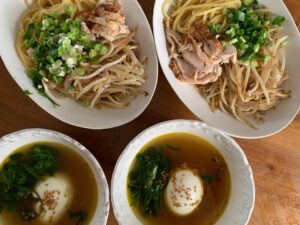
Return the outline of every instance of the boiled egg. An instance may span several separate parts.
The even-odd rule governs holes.
[[[39,218],[40,221],[46,224],[49,223],[54,223],[61,218],[62,215],[66,214],[69,206],[72,199],[73,193],[72,185],[70,179],[66,175],[60,174],[54,174],[56,175],[47,177],[38,183],[35,187],[35,191],[40,197],[42,201],[43,205],[43,211]],[[42,203],[38,202],[35,207],[36,211],[39,211]]]
[[[195,211],[195,210],[199,205],[202,200],[204,191],[203,189],[203,185],[199,177],[195,172],[187,168],[182,169],[178,169],[174,171],[171,175],[166,188],[165,193],[165,197],[166,203],[170,210],[174,213],[181,216],[185,216],[190,214]]]

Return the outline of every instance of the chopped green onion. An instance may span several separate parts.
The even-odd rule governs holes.
[[[91,64],[95,65],[99,64],[99,59],[93,59],[91,62]]]
[[[228,15],[228,18],[233,18],[234,17],[233,13],[228,13],[227,17]]]
[[[108,50],[107,46],[105,45],[101,45],[98,51],[99,51],[100,55],[103,55],[107,54]]]
[[[46,29],[50,26],[50,18],[46,18],[48,19],[44,19],[42,22],[43,28]]]
[[[234,29],[233,27],[231,28],[225,32],[225,33],[231,37],[235,37],[236,33],[236,29]]]
[[[41,77],[46,77],[46,72],[42,70],[39,70],[39,75],[43,76]]]
[[[280,45],[280,47],[285,47],[289,44],[288,43],[287,41],[283,41]]]
[[[50,73],[53,74],[54,76],[58,76],[62,71],[62,69],[61,68],[57,68],[55,69]]]
[[[246,43],[246,41],[243,36],[240,36],[238,39],[239,43],[240,42]]]
[[[47,58],[48,62],[52,64],[53,62],[54,64],[54,58],[50,55],[49,55],[45,58]]]
[[[80,41],[85,42],[89,41],[88,35],[86,33],[82,33],[80,37],[79,38]]]
[[[53,18],[55,18],[55,19],[59,17],[59,15],[55,12],[51,12],[50,16]]]
[[[211,33],[220,33],[222,29],[222,25],[214,23],[213,23],[208,26]]]
[[[237,11],[237,19],[238,21],[242,21],[242,23],[245,19],[245,13],[241,11]]]
[[[62,61],[61,60],[57,60],[56,62],[52,64],[53,69],[54,68],[57,68],[61,66],[62,66]]]
[[[250,64],[251,64],[252,67],[258,67],[258,65],[259,65],[257,61],[253,60],[252,60]]]
[[[76,52],[77,53],[75,48],[73,47],[71,47],[69,51],[69,55],[72,57],[76,56]]]
[[[74,22],[75,27],[80,28],[81,28],[81,23],[82,21],[78,18],[76,18]]]
[[[242,6],[238,9],[227,9],[222,11],[227,18],[228,24],[224,29],[217,29],[223,25],[219,24],[210,24],[209,28],[212,33],[222,35],[222,39],[221,44],[225,47],[229,44],[233,44],[237,49],[241,59],[245,61],[250,60],[253,58],[263,60],[259,57],[255,57],[257,56],[261,46],[267,47],[273,45],[268,40],[270,25],[276,25],[280,26],[285,21],[284,17],[279,16],[272,20],[269,12],[263,12],[259,11],[259,5],[258,0],[242,0]]]
[[[93,49],[91,49],[89,53],[89,57],[92,58],[96,57],[97,56],[97,52]]]
[[[97,43],[96,45],[95,43],[94,49],[97,51],[99,51],[103,44]]]
[[[272,20],[272,24],[275,25],[281,26],[282,24],[285,20],[285,18],[281,16],[279,16],[277,17]]]
[[[253,0],[242,0],[242,3],[247,6],[251,5],[253,2]]]
[[[77,60],[76,59],[72,57],[68,57],[66,60],[67,67],[72,68],[77,64]]]
[[[237,40],[239,39],[235,38],[231,40],[230,39],[229,44],[233,44],[239,41]]]
[[[260,58],[264,61],[269,61],[271,58],[271,56],[269,55],[264,55]]]
[[[255,53],[253,49],[252,48],[248,48],[243,55],[242,55],[238,58],[242,61],[246,61],[250,59]]]
[[[228,46],[228,42],[226,41],[221,41],[221,43],[223,47],[227,47]]]
[[[255,44],[253,47],[254,52],[258,53],[257,52],[259,51],[260,47],[260,45],[259,44]]]
[[[29,69],[27,73],[32,80],[34,86],[38,89],[40,94],[46,96],[42,83],[43,78],[46,78],[58,84],[60,84],[64,82],[66,74],[70,74],[74,72],[80,76],[85,75],[85,70],[79,67],[79,62],[87,62],[93,64],[99,64],[99,56],[107,54],[108,50],[107,46],[99,42],[90,40],[88,34],[81,30],[81,19],[77,18],[72,18],[76,12],[76,7],[69,5],[62,14],[52,13],[42,18],[40,22],[30,23],[27,26],[23,36],[23,43],[26,49],[35,62],[35,66]]]
[[[76,68],[75,71],[79,76],[83,76],[85,74],[85,70],[82,68]]]
[[[74,16],[76,9],[73,5],[68,5],[65,11],[65,15],[66,14],[72,17]]]
[[[64,82],[64,79],[65,78],[61,77],[54,76],[53,79],[56,84],[60,84]]]

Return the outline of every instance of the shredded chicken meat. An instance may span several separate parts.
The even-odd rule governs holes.
[[[97,5],[96,9],[82,13],[79,17],[84,21],[82,24],[82,30],[89,34],[90,39],[93,40],[96,38],[104,38],[110,41],[113,41],[121,38],[129,34],[130,32],[128,25],[125,24],[125,15],[121,12],[122,6],[118,1],[110,0],[100,0]]]
[[[194,84],[203,85],[211,82],[215,82],[222,73],[222,69],[221,65],[236,60],[237,53],[236,49],[232,44],[225,48],[222,46],[221,42],[210,33],[207,26],[199,25],[193,26],[187,34],[181,35],[175,31],[171,30],[167,22],[166,25],[166,34],[169,45],[170,59],[170,67],[177,79],[183,82]]]

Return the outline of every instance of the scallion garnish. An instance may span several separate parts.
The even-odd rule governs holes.
[[[228,24],[223,30],[221,24],[210,24],[209,28],[211,32],[221,35],[223,37],[221,42],[225,48],[229,44],[233,44],[238,49],[239,55],[239,59],[242,61],[248,61],[255,57],[259,52],[262,46],[268,47],[272,46],[272,42],[268,40],[270,26],[281,26],[285,19],[284,17],[280,16],[272,19],[270,13],[263,13],[257,10],[259,7],[257,0],[242,0],[242,6],[238,9],[228,9],[224,11],[224,15],[226,15],[228,20]],[[259,61],[261,59],[258,57]]]

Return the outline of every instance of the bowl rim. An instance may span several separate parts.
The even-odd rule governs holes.
[[[156,17],[158,9],[161,9],[161,1],[159,0],[155,0],[155,2],[152,17],[152,24],[154,36],[154,39],[159,63],[164,75],[172,89],[183,104],[187,107],[189,111],[195,115],[199,120],[202,120],[202,117],[198,111],[191,107],[186,104],[184,99],[183,98],[175,88],[174,89],[172,83],[170,80],[167,74],[168,74],[167,68],[163,67],[161,63],[164,60],[161,55],[161,51],[159,50],[158,49],[158,44],[161,40],[157,38],[157,34],[158,32],[156,26]],[[298,104],[298,108],[290,118],[287,123],[283,125],[278,129],[274,131],[269,131],[264,134],[258,135],[239,135],[238,132],[223,130],[222,131],[231,136],[234,137],[246,139],[259,139],[272,136],[279,133],[289,126],[294,120],[300,112],[300,102],[296,104]],[[283,6],[283,10],[287,12],[289,18],[292,18],[292,25],[291,25],[297,32],[297,37],[300,42],[300,30],[296,24],[295,20],[291,13],[286,5],[283,0],[278,0],[280,1],[275,4],[280,4]],[[261,2],[259,3],[264,3],[265,0],[260,0]],[[207,105],[203,106],[209,108],[209,106]],[[217,128],[216,124],[211,126],[216,126]],[[201,98],[203,98],[200,94]],[[209,124],[211,123],[205,122]],[[260,129],[262,128],[257,128]]]
[[[117,169],[123,159],[124,155],[130,150],[131,145],[137,141],[141,137],[149,132],[149,131],[154,130],[158,127],[162,126],[166,126],[172,124],[183,123],[187,123],[191,125],[197,125],[201,127],[204,127],[226,138],[238,151],[241,156],[243,161],[247,167],[249,173],[250,185],[252,192],[251,201],[252,203],[250,208],[246,217],[245,225],[249,223],[252,214],[255,206],[256,190],[253,172],[245,153],[239,144],[230,136],[225,132],[221,130],[211,126],[203,122],[197,120],[176,119],[170,120],[158,123],[149,127],[142,131],[131,140],[126,146],[120,155],[115,165],[111,179],[110,186],[110,194],[112,209],[114,213],[119,210],[116,206],[115,202],[117,201],[114,195],[114,190],[118,187],[115,187],[114,182],[115,182]],[[122,225],[122,220],[116,216],[116,220],[118,221],[118,224]],[[180,127],[177,131],[166,132],[163,134],[178,132],[180,132]],[[196,126],[192,129],[198,129]],[[157,137],[161,135],[160,133]],[[151,139],[152,141],[155,137]],[[145,144],[147,143],[142,143]]]
[[[94,130],[104,130],[122,126],[131,122],[140,116],[147,108],[150,104],[153,98],[156,91],[158,81],[159,71],[159,66],[152,28],[148,19],[138,0],[133,0],[141,13],[144,21],[143,25],[149,33],[149,45],[143,48],[151,48],[151,54],[146,57],[153,59],[153,64],[150,69],[151,74],[146,74],[148,78],[146,80],[145,86],[148,81],[149,83],[149,76],[153,77],[153,83],[148,94],[142,102],[136,106],[137,110],[134,110],[134,113],[130,114],[126,117],[119,123],[113,123],[109,125],[103,126],[104,125],[85,124],[77,120],[71,120],[66,117],[68,116],[58,115],[61,113],[55,113],[53,109],[49,108],[53,106],[46,106],[42,104],[40,98],[32,95],[28,96],[36,105],[48,114],[58,120],[67,124],[77,127]],[[0,56],[6,69],[11,77],[21,90],[23,90],[22,80],[16,76],[16,73],[14,69],[11,65],[11,60],[9,56],[11,51],[4,48],[4,44],[0,44]],[[29,79],[26,75],[25,69],[23,75],[24,79]],[[133,104],[134,98],[126,108],[130,107],[130,104]],[[142,45],[142,39],[138,41],[141,47]],[[102,109],[93,109],[88,110],[98,110],[100,113]],[[75,101],[70,98],[65,98],[68,100]],[[108,107],[107,110],[115,110]],[[131,27],[135,27],[135,25],[130,25]],[[18,59],[21,65],[22,64],[19,58]],[[18,31],[16,27],[16,35]],[[16,51],[15,47],[12,51]],[[127,13],[128,16],[131,13]],[[15,34],[13,38],[16,38]],[[34,95],[38,95],[36,92]],[[26,68],[22,65],[24,69]],[[122,113],[120,111],[120,116]],[[149,64],[146,66],[150,66]]]
[[[98,225],[105,225],[107,222],[109,214],[110,206],[109,188],[107,180],[104,172],[100,164],[93,154],[83,145],[79,142],[69,136],[57,131],[47,129],[37,128],[27,128],[29,129],[24,129],[13,132],[5,135],[0,138],[0,145],[10,141],[13,142],[17,142],[20,135],[25,135],[28,133],[32,133],[41,134],[47,137],[51,137],[55,139],[60,139],[74,147],[67,147],[72,151],[74,151],[88,164],[94,175],[98,190],[98,199],[93,218],[92,217],[91,223],[95,223],[96,214],[97,208],[100,208],[100,213],[104,214],[103,223]],[[7,156],[0,161],[0,165],[5,160],[6,160],[9,155],[13,153],[17,149],[13,148],[15,149],[10,150]],[[27,141],[26,139],[26,143],[19,146],[21,147],[27,144],[34,143],[37,141]],[[103,198],[104,205],[99,205],[99,199]],[[51,141],[59,144],[66,145],[57,141]],[[99,188],[103,190],[103,192],[99,192]],[[84,157],[81,155],[83,153]]]

